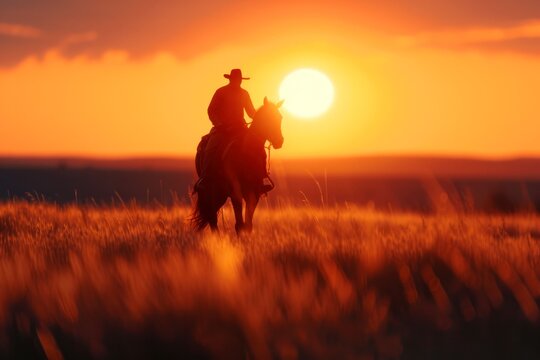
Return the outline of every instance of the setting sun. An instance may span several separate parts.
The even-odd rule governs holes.
[[[296,116],[306,119],[310,119],[318,116],[325,112],[332,104],[334,96],[334,89],[331,81],[325,74],[317,70],[311,69],[298,69],[286,76],[282,82],[279,91],[280,98],[285,100],[284,106],[286,110]]]

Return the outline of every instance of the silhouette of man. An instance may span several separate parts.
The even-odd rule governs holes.
[[[245,128],[246,124],[244,118],[244,109],[251,119],[255,114],[255,109],[252,103],[249,93],[244,89],[241,86],[243,80],[248,80],[251,78],[244,78],[240,69],[232,69],[230,74],[224,74],[225,78],[229,79],[229,84],[218,89],[215,93],[208,107],[208,116],[215,127],[224,127],[228,130],[240,129]]]
[[[210,120],[214,126],[210,133],[210,137],[204,151],[204,159],[201,174],[199,182],[199,186],[204,186],[205,180],[216,170],[220,157],[219,151],[222,150],[224,144],[228,141],[244,131],[247,127],[244,117],[244,110],[250,118],[254,117],[256,111],[252,103],[249,93],[241,87],[242,81],[251,79],[243,76],[240,69],[232,69],[229,74],[224,74],[224,77],[229,80],[228,84],[216,90],[208,107],[208,115]]]

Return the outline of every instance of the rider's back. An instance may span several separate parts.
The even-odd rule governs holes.
[[[244,113],[244,109],[248,110],[248,109],[253,108],[248,92],[240,87],[236,87],[229,84],[218,89],[215,93],[208,108],[208,115],[214,126],[221,127],[228,127],[245,126]]]

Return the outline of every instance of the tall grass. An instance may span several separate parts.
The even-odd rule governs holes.
[[[125,205],[119,208],[77,207],[12,202],[0,205],[0,357],[99,358],[285,358],[429,358],[526,357],[538,355],[540,282],[540,218],[533,215],[493,216],[452,213],[432,215],[389,213],[354,207],[290,207],[257,209],[254,235],[238,238],[233,233],[234,217],[228,207],[220,218],[221,234],[191,232],[185,221],[190,210],[183,207],[148,209]]]

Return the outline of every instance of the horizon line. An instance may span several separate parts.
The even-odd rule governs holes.
[[[416,152],[399,153],[391,152],[374,152],[372,153],[346,154],[326,155],[299,155],[280,157],[279,160],[326,160],[345,159],[368,158],[399,158],[465,160],[490,161],[536,160],[540,160],[540,154],[525,153],[488,155],[486,154],[464,153],[448,153],[436,152],[432,153]],[[89,160],[112,161],[149,160],[155,159],[170,160],[183,160],[194,159],[195,154],[137,154],[115,155],[91,154],[18,154],[0,153],[0,160],[28,160],[32,159],[37,160]]]

